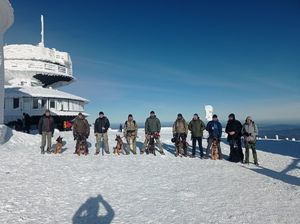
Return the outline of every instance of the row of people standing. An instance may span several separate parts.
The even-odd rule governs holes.
[[[193,114],[193,118],[188,124],[183,117],[181,113],[179,113],[173,125],[173,139],[172,139],[175,144],[176,149],[176,156],[183,150],[183,155],[187,157],[187,148],[186,139],[189,131],[191,132],[192,148],[192,153],[191,157],[195,158],[196,154],[196,148],[197,142],[199,148],[200,154],[200,158],[204,158],[203,146],[202,145],[203,134],[204,130],[208,130],[209,136],[207,140],[208,144],[206,150],[206,158],[208,158],[210,153],[211,144],[213,139],[216,138],[220,141],[222,134],[222,125],[218,120],[217,115],[213,115],[213,120],[209,122],[206,126],[197,113]],[[218,148],[220,157],[218,158],[222,159],[222,156],[220,144],[218,144]],[[176,144],[178,142],[182,142],[184,144]],[[184,147],[182,149],[179,147]]]
[[[188,125],[182,115],[183,114],[178,114],[176,120],[173,125],[173,137],[176,149],[176,156],[178,155],[182,147],[184,152],[183,153],[186,157],[187,153],[187,147],[186,140],[188,131],[191,131],[192,149],[192,153],[191,157],[195,157],[196,149],[196,143],[198,143],[200,154],[200,158],[204,157],[202,142],[203,134],[204,130],[208,131],[209,135],[207,141],[208,142],[206,150],[206,158],[208,158],[211,152],[210,151],[213,139],[218,139],[218,149],[219,159],[222,159],[222,153],[220,145],[222,134],[222,126],[218,119],[218,115],[213,115],[213,119],[206,124],[199,118],[198,114],[194,114],[193,118]],[[229,161],[236,162],[240,162],[249,163],[249,151],[251,147],[254,163],[256,165],[258,165],[258,161],[256,149],[256,139],[258,134],[258,130],[257,126],[250,116],[247,117],[244,124],[242,126],[241,122],[235,119],[235,115],[233,113],[228,116],[228,121],[226,125],[225,131],[227,134],[227,140],[230,146],[230,150]],[[241,137],[244,136],[245,156],[245,161],[242,147],[242,142]],[[184,143],[182,144],[175,144],[179,141]]]
[[[192,148],[192,157],[195,157],[196,151],[196,144],[198,143],[200,154],[200,158],[204,158],[203,146],[202,148],[203,131],[207,130],[209,134],[208,139],[208,144],[206,150],[206,157],[208,157],[210,153],[210,147],[214,138],[219,139],[218,149],[221,160],[222,158],[222,154],[220,145],[220,141],[222,136],[222,126],[218,119],[217,115],[213,115],[213,120],[208,122],[207,125],[199,118],[198,114],[194,114],[193,119],[187,124],[181,113],[177,117],[173,125],[173,138],[180,138],[185,142],[189,131],[191,132]],[[229,160],[234,160],[234,155],[238,154],[239,161],[249,163],[249,149],[251,148],[253,153],[254,163],[258,164],[256,149],[256,137],[258,134],[258,128],[250,116],[247,117],[244,126],[236,119],[234,114],[229,114],[225,131],[228,135],[227,139],[230,146],[230,153]],[[143,154],[149,142],[151,135],[155,140],[161,154],[165,154],[160,139],[161,124],[154,111],[150,111],[150,116],[146,119],[145,126],[145,140],[140,154]],[[108,154],[110,153],[109,148],[107,132],[110,126],[109,119],[105,116],[103,112],[99,112],[99,116],[95,121],[94,128],[94,132],[96,139],[96,156],[100,151],[101,143],[103,143],[105,152]],[[50,111],[46,110],[45,114],[41,118],[39,122],[39,132],[42,136],[41,151],[43,153],[47,141],[47,150],[49,153],[51,146],[51,137],[53,136],[54,128],[54,120],[50,115]],[[130,150],[136,155],[136,142],[138,127],[137,123],[133,118],[132,114],[129,114],[128,118],[124,125],[124,136],[127,142],[126,154],[129,154]],[[73,132],[74,138],[77,142],[76,145],[78,145],[80,141],[88,139],[90,132],[90,125],[83,114],[79,113],[73,124]],[[241,143],[241,137],[244,136],[245,154],[245,161]],[[187,155],[187,147],[183,147],[184,155]],[[176,148],[176,152],[180,152],[180,149]],[[130,149],[130,145],[132,145],[132,149]]]

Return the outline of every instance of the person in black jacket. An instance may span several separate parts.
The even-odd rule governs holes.
[[[55,123],[54,125],[54,120],[50,113],[50,110],[46,110],[44,115],[40,118],[38,126],[39,134],[43,135],[42,136],[41,145],[41,153],[43,154],[45,153],[44,149],[47,141],[47,153],[51,153],[51,140],[53,136]]]
[[[233,159],[234,155],[238,154],[238,159],[236,160],[243,161],[243,160],[244,157],[241,144],[241,140],[242,132],[241,134],[242,129],[242,125],[241,122],[235,119],[235,115],[233,113],[228,116],[229,119],[227,123],[225,131],[228,135],[227,140],[228,141],[230,146],[230,150],[229,161],[239,162],[234,159],[234,157]],[[237,149],[239,151],[235,152],[237,151],[233,151]]]
[[[29,133],[30,133],[30,123],[31,119],[29,115],[30,114],[24,113],[23,114],[23,120],[24,132]]]
[[[110,123],[108,119],[104,114],[105,113],[101,112],[100,111],[99,116],[95,121],[94,128],[94,132],[96,139],[96,151],[95,155],[99,154],[100,150],[100,146],[103,140],[104,144],[104,148],[106,153],[109,154],[108,136],[107,132],[110,126]]]

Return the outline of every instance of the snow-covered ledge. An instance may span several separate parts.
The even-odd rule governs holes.
[[[4,34],[8,28],[12,25],[14,20],[13,9],[9,1],[7,0],[0,0],[0,124],[3,124],[4,120],[4,64],[3,45],[3,38]]]

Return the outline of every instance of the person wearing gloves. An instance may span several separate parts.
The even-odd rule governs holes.
[[[218,151],[220,161],[222,158],[222,154],[220,144],[220,142],[222,134],[222,126],[218,119],[217,115],[215,113],[212,118],[214,119],[210,121],[209,121],[206,127],[207,132],[208,130],[209,135],[208,140],[207,138],[208,143],[206,151],[206,155],[208,158],[210,153],[212,143],[214,138],[216,138],[218,141]]]
[[[150,140],[150,137],[153,136],[157,144],[161,154],[164,155],[164,153],[160,140],[160,135],[161,125],[160,121],[156,116],[154,111],[151,111],[150,113],[150,117],[147,118],[145,124],[145,139],[141,152],[142,155],[145,151],[146,147],[147,147]]]
[[[108,140],[108,136],[107,132],[110,126],[110,124],[109,119],[105,116],[104,115],[103,111],[99,112],[99,116],[95,121],[94,127],[94,131],[96,139],[96,150],[95,155],[98,155],[100,152],[100,147],[102,142],[104,142],[104,149],[107,154],[111,153],[110,152],[109,149]]]
[[[242,134],[244,137],[245,155],[245,163],[249,164],[249,150],[251,147],[254,161],[255,166],[256,165],[258,165],[258,162],[256,148],[256,138],[258,134],[258,129],[255,123],[250,116],[248,116],[245,121],[242,128]]]
[[[192,156],[190,157],[195,157],[196,151],[196,144],[198,141],[198,144],[200,152],[200,157],[202,160],[203,156],[203,148],[202,143],[203,131],[205,130],[205,126],[204,122],[200,119],[197,113],[196,112],[193,116],[193,118],[190,122],[188,126],[189,130],[191,131],[192,147]]]
[[[74,154],[77,153],[77,149],[81,141],[84,141],[86,146],[86,149],[88,149],[88,145],[86,140],[88,139],[90,132],[90,126],[87,120],[84,115],[80,112],[76,118],[73,124],[73,136],[75,141],[76,139],[76,146]]]
[[[40,119],[38,125],[39,134],[42,135],[40,150],[41,148],[41,154],[44,154],[45,152],[44,148],[45,148],[47,141],[47,153],[51,153],[51,140],[53,136],[55,123],[54,125],[54,120],[50,113],[50,110],[47,109],[44,114]]]

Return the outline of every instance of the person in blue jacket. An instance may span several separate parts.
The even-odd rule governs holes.
[[[217,138],[218,140],[218,147],[219,159],[222,159],[222,154],[220,144],[220,142],[222,134],[222,126],[220,122],[219,123],[218,118],[216,114],[213,115],[213,120],[208,122],[207,127],[206,125],[206,130],[209,132],[208,143],[206,151],[206,157],[209,157],[211,145],[214,138]]]

